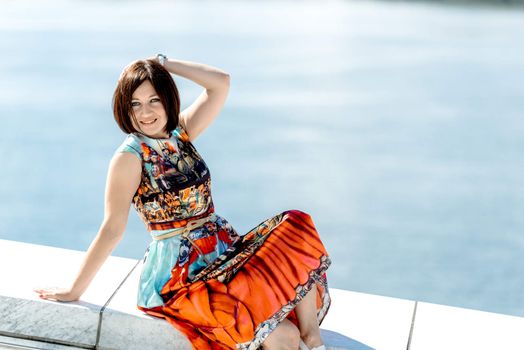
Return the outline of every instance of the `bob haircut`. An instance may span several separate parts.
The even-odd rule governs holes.
[[[149,80],[157,93],[166,112],[167,118],[167,123],[164,130],[169,134],[178,126],[180,109],[180,99],[178,90],[174,81],[170,74],[161,64],[154,60],[150,59],[133,61],[125,67],[120,76],[114,92],[112,101],[114,118],[121,130],[126,133],[141,132],[135,128],[132,122],[132,118],[136,120],[132,108],[132,94],[144,81]]]

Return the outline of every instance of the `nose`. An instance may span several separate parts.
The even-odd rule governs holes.
[[[141,111],[143,116],[145,117],[149,116],[153,114],[153,110],[147,103],[143,105],[142,111]]]

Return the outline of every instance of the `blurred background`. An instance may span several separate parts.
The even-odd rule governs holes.
[[[109,159],[125,137],[112,118],[111,98],[119,73],[128,62],[162,52],[169,57],[209,64],[231,73],[232,85],[226,105],[217,119],[194,143],[211,170],[215,211],[229,221],[242,234],[264,220],[288,208],[309,212],[332,258],[328,276],[330,287],[524,316],[524,215],[524,118],[524,40],[524,7],[512,2],[302,1],[52,1],[2,1],[0,5],[0,238],[86,251],[103,219],[103,195]],[[127,232],[113,255],[141,259],[151,238],[132,208]],[[201,93],[202,87],[176,76],[184,109]]]

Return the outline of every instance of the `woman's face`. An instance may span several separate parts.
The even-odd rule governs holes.
[[[163,105],[153,86],[149,80],[146,80],[136,89],[132,95],[132,109],[134,117],[132,121],[135,128],[148,136],[155,138],[167,138],[169,135],[165,132],[165,127],[167,123],[167,116]]]

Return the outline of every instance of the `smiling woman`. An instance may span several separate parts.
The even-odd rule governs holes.
[[[130,133],[140,131],[154,137],[168,137],[166,130],[172,130],[179,124],[180,102],[179,92],[172,78],[167,70],[156,68],[152,65],[146,65],[144,61],[135,61],[125,67],[119,79],[113,98],[113,110],[116,122],[125,133]]]
[[[132,108],[133,124],[135,128],[155,137],[160,138],[167,138],[168,136],[164,130],[167,123],[167,116],[160,99],[150,81],[145,81],[134,91],[132,98]]]
[[[325,274],[331,262],[310,215],[299,210],[286,210],[261,222],[244,235],[240,235],[226,219],[215,213],[211,192],[211,178],[209,169],[192,142],[216,117],[224,104],[229,90],[230,75],[216,68],[187,61],[165,60],[165,66],[153,59],[135,61],[126,67],[120,77],[113,98],[115,120],[127,136],[113,156],[107,179],[104,220],[97,236],[89,248],[78,275],[70,288],[54,289],[34,289],[44,298],[66,301],[79,299],[103,263],[119,242],[124,232],[131,202],[146,226],[152,239],[146,251],[137,294],[137,308],[151,315],[163,318],[186,335],[196,349],[256,349],[262,346],[266,349],[324,349],[319,327],[331,303]],[[170,72],[186,77],[206,88],[194,103],[181,112],[179,94]]]

